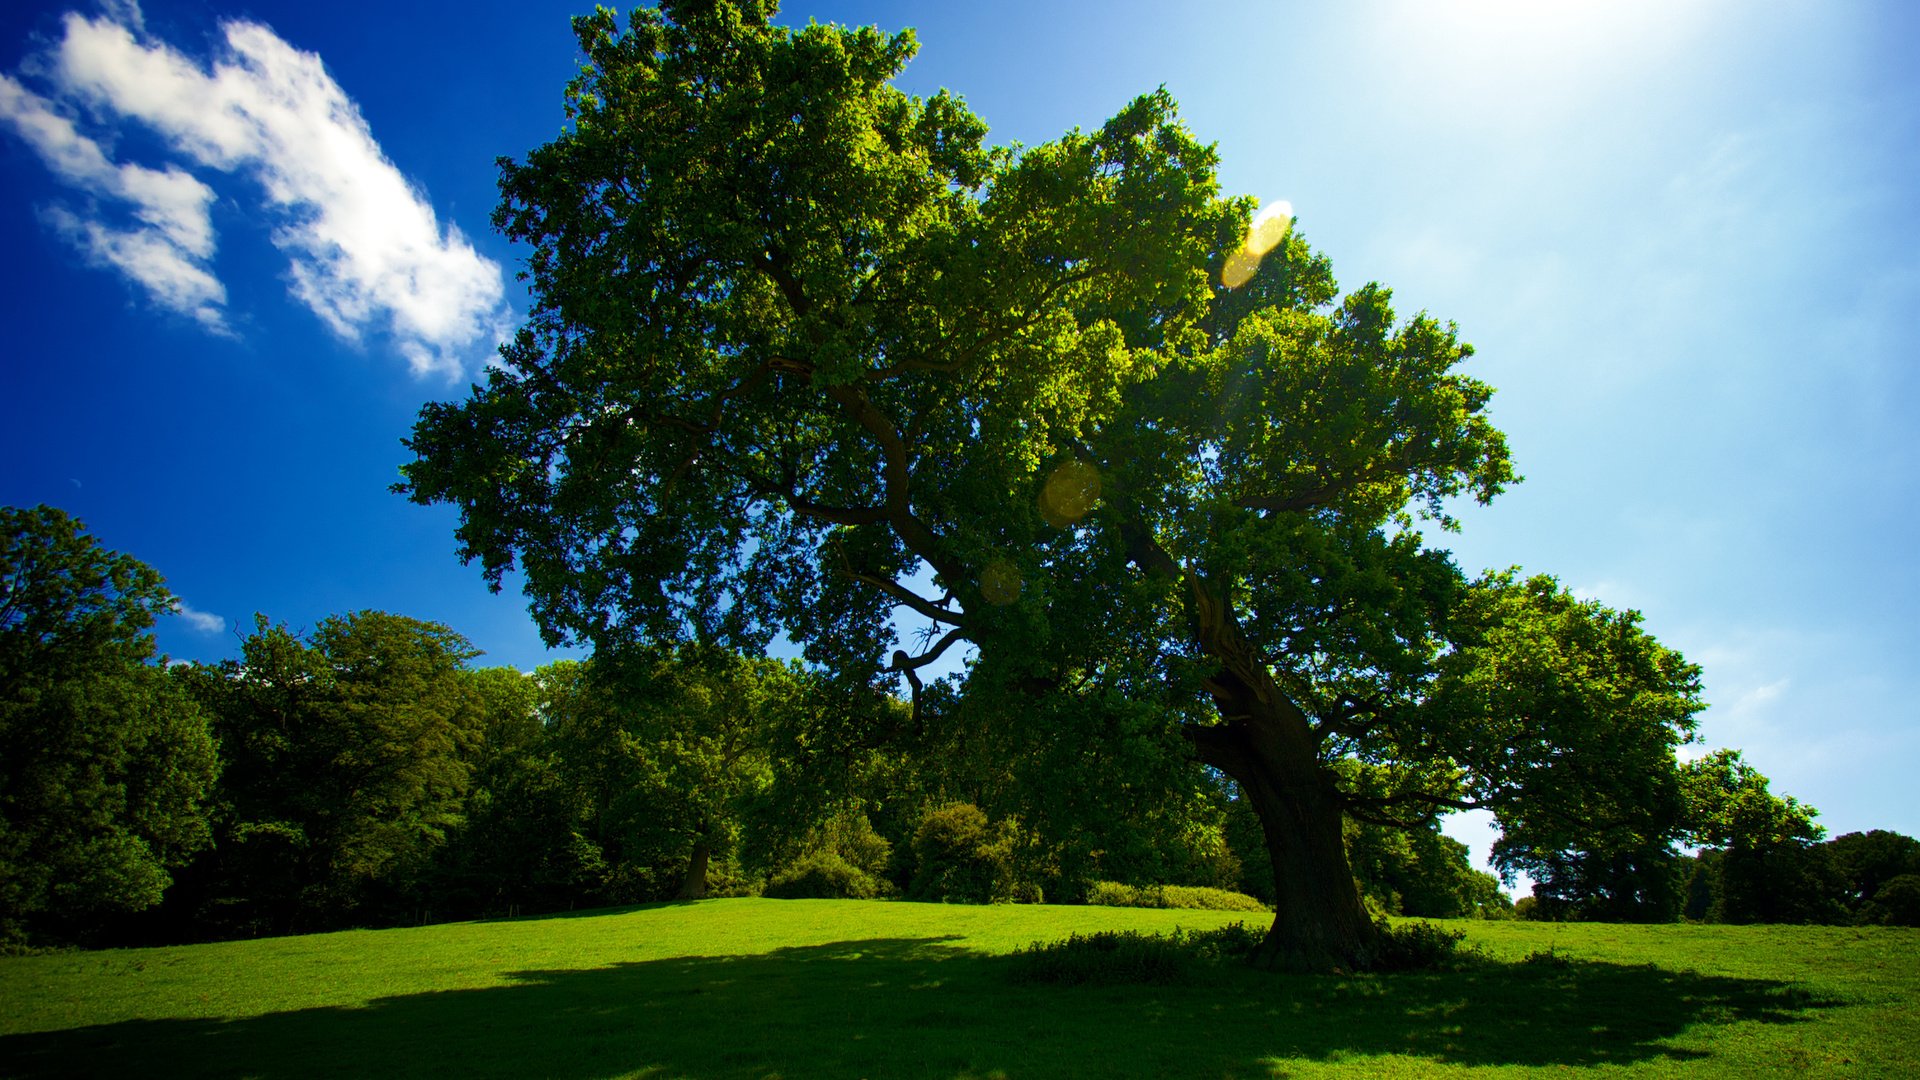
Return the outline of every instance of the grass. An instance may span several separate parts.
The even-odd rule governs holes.
[[[1112,1077],[1743,1076],[1920,1076],[1920,930],[1456,923],[1491,959],[1458,972],[1337,978],[1277,976],[1228,966],[1200,984],[1063,986],[1015,981],[1009,954],[1030,943],[1098,932],[1214,929],[1246,917],[1232,912],[1084,907],[973,907],[873,902],[736,899],[541,918],[167,948],[0,958],[0,1076],[314,1076],[783,1077]]]

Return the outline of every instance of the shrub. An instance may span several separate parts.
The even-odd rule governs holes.
[[[827,849],[840,855],[853,866],[877,879],[885,877],[892,855],[892,844],[876,832],[867,814],[856,810],[844,810],[833,815],[813,831],[811,847]]]
[[[1004,897],[996,897],[996,901],[1002,899],[1008,902],[1019,904],[1040,904],[1045,902],[1044,891],[1038,882],[1022,879],[1009,881]]]
[[[916,866],[908,894],[915,899],[985,904],[993,899],[993,882],[1003,871],[1002,862],[994,848],[986,815],[976,806],[966,803],[951,803],[928,812],[917,826],[912,842]]]
[[[1097,881],[1090,887],[1085,900],[1086,904],[1102,906],[1261,912],[1272,910],[1258,900],[1246,894],[1217,888],[1186,886],[1132,886],[1117,882]]]
[[[1011,974],[1014,981],[1062,984],[1172,984],[1198,981],[1225,961],[1249,956],[1261,941],[1260,933],[1239,923],[1211,931],[1187,932],[1177,928],[1170,934],[1146,934],[1136,931],[1106,931],[1085,935],[1075,934],[1062,941],[1033,944],[1012,954]]]
[[[855,866],[838,853],[830,850],[814,850],[773,876],[766,885],[763,896],[782,899],[871,899],[890,894],[890,884]]]
[[[926,812],[918,824],[912,842],[915,866],[908,892],[910,899],[961,903],[1041,902],[1042,896],[1039,885],[1019,872],[1014,856],[1015,826],[1005,820],[995,827],[978,807],[968,803],[951,803]]]
[[[1378,934],[1371,970],[1385,972],[1458,968],[1464,962],[1481,959],[1485,954],[1476,946],[1460,949],[1465,937],[1464,932],[1445,928],[1429,922],[1412,922],[1395,927],[1384,923],[1377,924]]]
[[[1565,968],[1571,966],[1572,961],[1567,954],[1558,952],[1555,946],[1550,946],[1545,950],[1532,950],[1523,959],[1524,964],[1541,967],[1556,968]]]

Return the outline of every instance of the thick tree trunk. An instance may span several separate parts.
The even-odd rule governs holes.
[[[695,842],[681,887],[677,895],[678,899],[686,900],[701,899],[707,896],[708,888],[708,870],[711,852],[711,845],[704,834]]]
[[[1265,660],[1244,636],[1224,592],[1198,573],[1188,576],[1191,618],[1196,642],[1221,665],[1205,684],[1224,723],[1187,731],[1199,758],[1235,779],[1261,823],[1275,878],[1275,921],[1255,958],[1265,966],[1298,971],[1350,971],[1371,966],[1377,932],[1362,903],[1345,852],[1342,805],[1333,774],[1321,762],[1311,722],[1280,690]]]
[[[1262,826],[1274,873],[1275,920],[1254,959],[1263,966],[1291,971],[1347,972],[1371,966],[1377,935],[1353,880],[1342,832],[1343,814],[1332,774],[1311,753],[1287,752],[1286,739],[1273,738],[1276,716],[1242,716],[1225,724],[1191,732],[1199,758],[1234,778]],[[1256,706],[1255,713],[1271,710]]]

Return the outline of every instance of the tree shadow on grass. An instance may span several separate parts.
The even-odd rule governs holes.
[[[813,1077],[1273,1076],[1293,1060],[1328,1062],[1393,1054],[1465,1065],[1590,1065],[1711,1056],[1666,1044],[1691,1028],[1740,1022],[1799,1023],[1828,1005],[1787,984],[1597,963],[1488,963],[1462,972],[1351,978],[1286,977],[1233,968],[1203,986],[1025,986],[1009,981],[1007,959],[973,953],[939,939],[875,939],[733,957],[684,957],[587,970],[516,972],[506,986],[390,997],[356,1008],[321,1008],[225,1020],[144,1020],[0,1038],[0,1074],[15,1076],[115,1075],[289,1078],[318,1076]]]

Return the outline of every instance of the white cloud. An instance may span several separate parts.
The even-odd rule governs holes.
[[[225,332],[225,290],[207,267],[215,246],[209,211],[214,192],[196,178],[173,165],[163,170],[113,162],[100,144],[80,131],[56,105],[5,74],[0,74],[0,114],[63,181],[89,194],[125,203],[139,224],[132,228],[114,228],[93,216],[83,217],[63,205],[48,208],[43,214],[52,227],[96,263],[117,268],[144,288],[157,304],[189,316],[215,332]]]
[[[159,232],[151,229],[118,230],[91,219],[82,219],[64,207],[49,207],[43,214],[50,225],[97,264],[118,269],[144,288],[157,304],[194,318],[210,331],[223,334],[229,333],[221,308],[225,298],[225,288],[211,272]]]
[[[176,600],[175,615],[183,620],[194,630],[201,633],[218,633],[226,629],[227,621],[217,615],[200,611],[190,606],[184,601]]]
[[[41,64],[57,96],[43,99],[9,78],[0,90],[0,108],[63,180],[83,190],[128,201],[143,227],[129,232],[68,212],[51,220],[95,260],[117,267],[147,288],[157,301],[212,324],[225,293],[206,265],[214,246],[207,210],[213,192],[175,163],[162,170],[111,163],[98,142],[82,133],[61,109],[81,105],[115,123],[136,121],[162,136],[172,151],[193,166],[248,176],[257,183],[274,222],[271,240],[289,259],[289,291],[342,339],[361,343],[370,332],[385,333],[416,375],[459,375],[466,359],[503,339],[509,322],[500,267],[477,252],[455,226],[441,227],[429,202],[386,157],[356,106],[313,53],[299,51],[256,22],[223,23],[225,49],[206,66],[143,32],[137,8],[123,0],[103,18],[66,15],[63,36]],[[169,261],[156,240],[171,244],[180,257]]]

